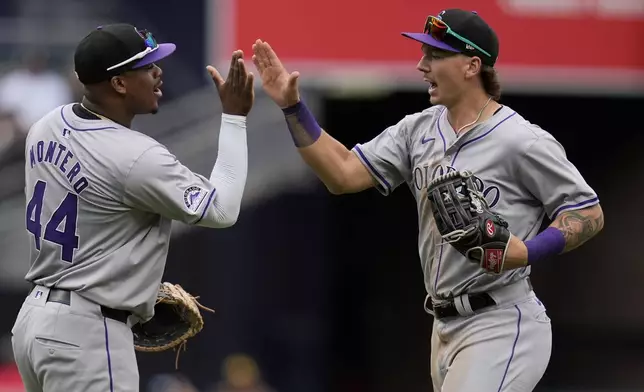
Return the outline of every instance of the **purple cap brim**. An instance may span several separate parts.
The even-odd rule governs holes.
[[[172,43],[163,43],[159,44],[159,48],[153,52],[152,52],[146,56],[133,66],[134,69],[142,67],[161,60],[166,57],[172,54],[176,49],[176,45]]]
[[[411,33],[405,32],[400,34],[404,36],[436,48],[448,51],[460,53],[461,51],[433,38],[431,35],[422,33]]]

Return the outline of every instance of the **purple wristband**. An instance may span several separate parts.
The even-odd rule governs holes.
[[[532,239],[525,242],[528,252],[528,264],[531,264],[549,257],[558,255],[558,254],[562,253],[565,247],[566,243],[565,237],[561,231],[553,227],[549,227]]]
[[[290,132],[294,143],[298,147],[306,147],[314,143],[320,137],[322,130],[313,115],[301,99],[298,103],[292,106],[282,109]]]

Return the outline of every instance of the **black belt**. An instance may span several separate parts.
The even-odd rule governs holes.
[[[459,313],[454,303],[455,300],[460,301],[458,297],[445,304],[438,305],[434,306],[431,301],[431,297],[427,297],[425,304],[426,308],[432,310],[435,318],[439,319],[459,316]],[[469,299],[470,306],[474,312],[483,309],[487,307],[496,305],[496,303],[492,297],[487,293],[480,293],[476,294],[471,294],[467,295]]]
[[[55,289],[51,288],[46,302],[54,302],[69,305],[71,304],[71,292],[67,290]],[[116,320],[121,322],[126,323],[129,316],[131,312],[106,307],[101,304],[101,311],[104,317]]]

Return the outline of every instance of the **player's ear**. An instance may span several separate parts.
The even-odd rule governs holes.
[[[116,76],[111,78],[110,83],[112,87],[117,93],[121,94],[125,94],[126,92],[126,84],[123,78],[119,76]]]
[[[482,65],[481,59],[477,56],[472,56],[474,57],[470,57],[466,60],[468,60],[465,65],[465,78],[468,79],[475,77],[480,73]]]

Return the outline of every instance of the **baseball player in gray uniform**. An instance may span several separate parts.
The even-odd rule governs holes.
[[[182,164],[162,144],[130,128],[135,115],[157,112],[161,95],[162,71],[155,63],[174,52],[175,44],[157,42],[151,33],[126,24],[101,26],[88,34],[78,45],[74,57],[76,74],[86,90],[82,102],[62,106],[48,113],[30,129],[26,142],[26,229],[32,246],[29,269],[25,279],[34,284],[18,315],[13,330],[13,346],[19,370],[28,392],[45,391],[139,391],[139,380],[131,326],[151,320],[165,266],[172,220],[210,228],[224,228],[234,225],[238,217],[247,174],[246,117],[254,102],[253,75],[245,70],[241,50],[233,53],[228,77],[225,82],[214,67],[207,67],[217,87],[223,108],[217,158],[209,177],[194,173]]]
[[[529,282],[530,265],[580,246],[603,228],[603,216],[597,195],[566,156],[564,149],[551,134],[525,119],[510,107],[499,104],[499,84],[494,67],[499,50],[498,37],[477,13],[451,8],[427,18],[422,33],[402,33],[406,37],[421,42],[422,56],[417,68],[429,86],[431,107],[419,113],[408,115],[372,139],[349,150],[322,129],[300,98],[297,84],[299,73],[286,71],[269,43],[257,40],[253,46],[253,61],[260,74],[265,92],[281,107],[298,152],[333,194],[354,193],[373,187],[386,196],[405,182],[416,198],[419,220],[419,252],[427,293],[425,309],[434,316],[431,344],[431,374],[434,391],[455,392],[530,391],[544,375],[551,353],[551,325],[544,306],[536,296]],[[504,251],[503,270],[494,273],[473,262],[458,251],[438,233],[427,190],[433,180],[452,172],[466,170],[475,174],[474,183],[493,211],[509,223],[510,236]],[[546,230],[539,232],[546,214],[553,222]]]

